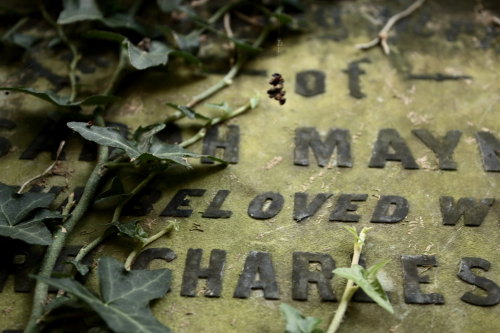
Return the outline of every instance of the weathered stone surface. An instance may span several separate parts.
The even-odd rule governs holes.
[[[335,312],[337,303],[321,301],[315,285],[309,285],[308,301],[293,301],[293,253],[319,253],[331,256],[335,267],[346,267],[350,261],[352,238],[342,226],[371,226],[364,253],[368,266],[387,258],[391,260],[379,275],[389,293],[396,313],[392,316],[372,303],[353,303],[342,325],[341,332],[496,332],[500,324],[500,305],[476,306],[460,299],[468,292],[484,297],[486,293],[457,277],[463,258],[480,258],[489,262],[489,270],[472,268],[473,273],[500,285],[500,200],[493,201],[479,226],[466,226],[461,219],[456,225],[443,225],[440,197],[486,199],[498,199],[499,172],[486,171],[478,139],[492,136],[500,140],[498,35],[490,35],[493,28],[475,20],[473,5],[468,2],[427,3],[411,17],[397,25],[389,40],[392,53],[387,57],[377,48],[362,53],[353,46],[372,39],[379,29],[374,23],[384,21],[400,7],[382,2],[360,1],[312,5],[305,17],[313,24],[313,31],[285,39],[277,56],[274,43],[269,44],[264,54],[250,63],[248,69],[282,73],[288,91],[286,104],[282,106],[266,97],[267,77],[240,75],[230,87],[209,101],[241,105],[258,90],[263,98],[258,108],[228,123],[240,128],[238,162],[226,168],[196,162],[193,171],[175,170],[160,176],[152,187],[162,193],[145,200],[149,230],[158,231],[172,218],[180,223],[180,230],[158,240],[150,247],[171,249],[168,260],[152,260],[150,268],[166,267],[173,270],[173,285],[169,294],[154,304],[155,316],[177,332],[283,332],[284,324],[278,309],[280,302],[290,303],[307,315],[321,318],[324,329]],[[31,97],[0,93],[0,116],[16,126],[0,126],[0,136],[10,141],[11,148],[4,144],[0,148],[11,151],[0,157],[1,168],[0,181],[18,185],[46,168],[51,161],[50,153],[42,152],[32,159],[20,159],[46,123],[52,107]],[[124,92],[122,101],[111,109],[108,120],[127,124],[131,128],[162,120],[171,111],[164,102],[182,103],[221,78],[217,74],[195,81],[152,73]],[[313,152],[309,150],[309,166],[294,165],[295,130],[300,127],[315,127],[323,141],[332,128],[349,130],[352,166],[338,167],[336,150],[325,167],[319,167]],[[200,269],[208,269],[210,255],[215,249],[225,251],[222,276],[213,273],[223,283],[215,298],[199,279],[195,296],[181,296],[186,257],[191,249],[203,249]],[[417,284],[423,294],[441,294],[444,300],[442,305],[405,303],[403,263],[400,256],[434,255],[437,265],[417,270],[421,276],[427,276],[429,284]],[[267,300],[261,290],[252,291],[247,299],[233,297],[246,261],[252,251],[269,254],[276,281],[269,281],[270,271],[266,272]],[[14,279],[10,275],[0,293],[0,328],[21,328],[28,318],[31,294],[14,292]],[[66,174],[48,180],[45,186],[82,186],[94,163],[79,160],[83,142],[74,135],[69,142],[63,164]],[[452,156],[454,162],[442,171],[436,154],[412,130],[428,130],[441,141],[450,130],[462,132]],[[408,212],[402,220],[389,223],[370,223],[380,197],[399,196],[408,201]],[[110,218],[107,211],[95,208],[72,236],[70,245],[86,244],[104,230]],[[280,193],[284,200],[282,209],[268,219],[255,219],[247,213],[253,199],[267,192]],[[382,167],[369,167],[379,132],[393,128],[413,158],[389,143]],[[324,92],[317,94],[294,94],[296,73],[311,70],[324,72]],[[307,205],[320,193],[331,193],[314,215],[296,222],[294,218],[294,196],[299,192],[308,194]],[[357,194],[355,215],[360,217],[358,222],[329,221],[342,194]],[[178,210],[193,210],[187,217],[167,217],[160,214],[179,191],[200,189]],[[108,254],[123,260],[129,252],[120,242],[110,241],[96,255]],[[332,277],[332,289],[339,300],[344,284],[343,279]],[[0,82],[24,69],[0,67]],[[223,218],[203,217],[208,207],[225,212]],[[182,121],[183,137],[192,134],[191,122]],[[474,33],[467,33],[457,21],[474,27]],[[61,203],[71,190],[65,188],[57,198]],[[198,111],[209,113],[213,110],[200,105]],[[201,153],[203,144],[199,143],[192,150]],[[220,126],[219,135],[227,133],[227,127]],[[45,79],[38,79],[36,85],[46,85]],[[96,284],[95,276],[91,275],[88,283]],[[210,266],[220,268],[220,262]]]

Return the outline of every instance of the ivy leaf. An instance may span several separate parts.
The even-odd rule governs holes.
[[[376,276],[377,271],[388,262],[384,262],[376,265],[375,267],[367,270],[359,265],[355,265],[349,268],[338,268],[333,271],[333,273],[345,278],[353,281],[358,286],[374,301],[380,306],[392,314],[395,313],[385,292]]]
[[[223,164],[227,164],[227,162],[212,156],[199,154],[190,152],[179,146],[165,143],[153,136],[150,137],[150,143],[148,147],[139,145],[136,141],[129,140],[122,135],[117,129],[109,127],[89,126],[83,122],[70,122],[66,125],[77,132],[85,138],[98,144],[121,149],[133,160],[148,161],[161,161],[173,164],[178,164],[187,167],[191,167],[186,158],[201,158],[205,157]],[[158,129],[162,128],[159,124],[149,132],[154,134]]]
[[[182,1],[183,0],[156,0],[157,4],[162,11],[166,13],[169,13],[179,7]]]
[[[36,278],[50,285],[68,292],[84,302],[98,314],[115,333],[171,333],[170,329],[162,325],[153,315],[148,305],[151,300],[163,297],[171,286],[171,271],[167,269],[151,270],[140,270],[126,271],[118,260],[111,257],[102,257],[99,262],[98,272],[101,298],[95,295],[74,279],[66,278],[49,278],[38,276]]]
[[[166,65],[168,61],[169,54],[175,51],[163,43],[156,41],[151,41],[151,46],[149,51],[142,50],[134,45],[129,41],[127,42],[128,50],[128,54],[131,65],[138,70],[142,70],[151,67],[161,65]]]
[[[175,109],[180,111],[186,116],[191,119],[197,118],[196,119],[210,120],[210,118],[203,115],[197,112],[191,108],[187,106],[175,104],[173,103],[165,103],[169,106]]]
[[[135,220],[136,221],[122,222],[117,222],[119,221],[112,222],[112,226],[116,228],[121,235],[135,239],[139,241],[144,244],[149,236],[142,227],[139,223],[141,221]]]
[[[118,33],[113,32],[109,31],[99,30],[90,30],[84,34],[85,37],[90,38],[100,39],[107,40],[115,41],[120,43],[126,41],[127,39],[126,37]]]
[[[46,209],[56,196],[51,193],[32,193],[16,194],[17,188],[0,183],[0,235],[16,239],[22,240],[30,244],[45,245],[51,244],[52,240],[52,235],[43,222],[48,220],[59,219],[63,217],[59,214]]]
[[[68,24],[80,21],[87,20],[98,20],[103,19],[103,15],[96,3],[95,0],[64,0],[63,5],[64,9],[60,14],[57,20],[57,24]]]
[[[163,123],[157,123],[159,124],[154,124],[144,127],[139,127],[134,133],[134,139],[138,145],[138,149],[142,151],[148,151],[151,146],[154,135],[163,130],[167,126]]]
[[[283,302],[280,306],[280,310],[285,318],[286,324],[285,333],[324,333],[321,329],[316,328],[321,321],[320,319],[313,317],[305,317],[297,310],[293,307]]]
[[[94,202],[96,204],[105,204],[103,203],[112,204],[117,204],[119,200],[127,196],[125,192],[124,187],[122,183],[118,177],[114,177],[111,181],[109,188],[101,193],[97,196]]]
[[[137,148],[133,142],[127,139],[115,128],[110,127],[90,126],[83,122],[70,122],[66,125],[77,132],[87,140],[95,142],[100,145],[122,149],[129,157],[133,158],[137,158],[140,154],[140,152]]]
[[[176,33],[172,31],[173,36],[176,42],[179,49],[190,53],[196,53],[198,50],[200,46],[200,39],[201,31],[197,30],[195,30],[186,35],[183,35]]]
[[[29,94],[51,103],[60,107],[71,108],[78,107],[82,105],[101,105],[109,103],[117,99],[115,96],[107,95],[97,95],[88,97],[80,101],[74,102],[70,102],[68,97],[64,96],[61,96],[49,91],[40,91],[35,89],[22,87],[4,87],[0,89],[0,90],[21,92]]]

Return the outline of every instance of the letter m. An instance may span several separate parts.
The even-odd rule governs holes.
[[[351,140],[349,131],[345,129],[330,129],[323,142],[315,127],[301,127],[296,129],[295,138],[294,165],[309,166],[309,147],[311,148],[316,158],[318,166],[324,167],[324,166],[328,165],[334,151],[337,147],[337,166],[342,167],[352,167],[351,148],[350,146]]]

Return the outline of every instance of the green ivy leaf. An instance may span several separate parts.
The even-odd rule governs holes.
[[[191,119],[197,118],[196,119],[210,120],[210,118],[203,115],[197,112],[193,109],[187,106],[175,104],[173,103],[165,103],[169,106],[175,109],[180,111],[186,116]]]
[[[96,196],[94,203],[99,205],[104,203],[109,204],[118,204],[118,201],[122,199],[128,195],[125,192],[124,187],[122,183],[118,177],[113,177],[110,184],[109,188],[104,191]]]
[[[51,244],[52,240],[52,235],[43,222],[48,220],[61,219],[61,215],[46,209],[54,199],[55,195],[51,193],[29,193],[17,194],[17,188],[0,183],[0,235],[16,239],[22,240],[30,244],[45,245]]]
[[[136,221],[122,222],[117,222],[119,221],[112,222],[112,226],[114,226],[122,236],[131,237],[129,238],[135,239],[139,241],[144,244],[149,236],[144,230],[137,219]]]
[[[66,108],[71,108],[78,107],[82,105],[104,105],[116,100],[116,96],[106,95],[97,95],[88,97],[80,101],[74,102],[70,102],[68,97],[58,95],[52,92],[46,91],[40,91],[35,89],[22,87],[4,87],[0,89],[0,90],[22,92],[34,96],[58,106]]]
[[[68,24],[80,21],[87,20],[99,20],[103,19],[103,15],[96,3],[95,0],[64,0],[63,5],[64,9],[60,14],[57,20],[57,24]]]
[[[138,149],[142,151],[148,151],[151,146],[154,135],[163,130],[167,126],[163,123],[154,124],[144,127],[139,127],[134,133],[134,139],[138,145]]]
[[[95,142],[100,145],[122,149],[131,158],[137,158],[141,153],[136,147],[134,142],[127,139],[115,128],[110,127],[90,126],[83,122],[70,122],[66,125],[77,132],[87,140]]]
[[[109,31],[99,30],[90,30],[84,34],[85,37],[98,39],[115,41],[121,43],[127,40],[127,38],[121,34]]]
[[[117,129],[109,127],[90,126],[83,122],[70,122],[66,125],[77,132],[85,138],[98,144],[116,148],[123,150],[132,160],[149,161],[159,161],[191,167],[186,158],[201,158],[205,157],[227,165],[227,162],[212,156],[197,154],[188,151],[178,145],[167,144],[152,136],[149,147],[140,145],[135,141],[129,140],[122,135]],[[156,131],[162,127],[158,125],[152,132]]]
[[[178,8],[182,2],[182,0],[156,0],[157,4],[162,11],[166,13],[169,13],[174,10]]]
[[[168,61],[169,55],[174,50],[169,47],[163,43],[156,41],[152,41],[150,50],[148,51],[143,50],[137,47],[128,41],[127,43],[128,49],[128,54],[131,65],[138,70],[142,70],[151,67],[162,65],[166,65]]]
[[[111,257],[102,257],[99,262],[98,271],[101,297],[96,296],[81,284],[73,279],[67,278],[49,278],[38,276],[36,278],[50,285],[63,290],[75,296],[87,304],[105,321],[109,328],[118,333],[171,333],[170,329],[162,325],[153,315],[149,305],[151,300],[163,297],[171,286],[171,271],[167,269],[126,271],[118,260]]]
[[[364,269],[361,265],[355,265],[349,268],[338,268],[333,271],[333,273],[345,278],[353,281],[358,286],[374,301],[380,306],[392,314],[395,313],[385,292],[376,276],[377,271],[384,265],[378,264],[375,269],[369,270]]]
[[[322,320],[314,317],[305,317],[297,310],[293,307],[285,303],[280,304],[280,309],[282,313],[285,318],[286,324],[285,333],[324,333],[321,329],[316,328]]]

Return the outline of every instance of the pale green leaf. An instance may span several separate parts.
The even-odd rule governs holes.
[[[380,306],[390,313],[395,313],[386,294],[377,278],[374,276],[370,278],[368,275],[368,271],[359,265],[355,265],[349,268],[338,268],[333,271],[333,273],[345,278],[351,280],[358,286],[374,301]]]
[[[281,303],[280,308],[281,312],[285,318],[286,324],[285,333],[322,333],[323,331],[317,328],[317,327],[321,321],[320,319],[313,317],[307,317],[303,316],[300,312],[293,307],[285,303]]]
[[[130,42],[127,42],[128,50],[128,54],[130,63],[135,69],[142,70],[151,67],[162,65],[166,65],[168,61],[169,54],[175,50],[170,48],[166,45],[160,42],[156,41],[152,41],[151,46],[149,50],[143,50],[134,45]]]
[[[137,219],[136,221],[122,222],[116,221],[111,224],[118,230],[120,235],[135,239],[143,243],[147,240],[149,236],[144,230]]]
[[[169,13],[174,10],[178,8],[182,2],[182,0],[156,0],[157,4],[162,11],[166,13]]]
[[[64,0],[63,5],[64,9],[60,14],[57,20],[57,24],[68,24],[80,21],[87,20],[99,20],[103,18],[102,13],[97,5],[95,0]]]

